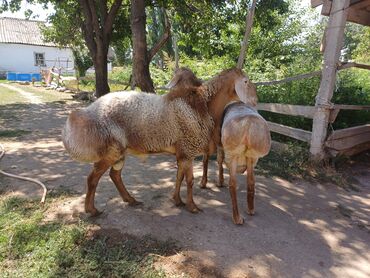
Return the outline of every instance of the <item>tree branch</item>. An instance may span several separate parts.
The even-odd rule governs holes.
[[[248,38],[249,38],[253,23],[254,12],[255,10],[256,4],[256,0],[253,0],[251,7],[246,18],[246,30],[244,36],[242,45],[240,53],[237,64],[237,68],[241,69],[243,66],[246,54],[246,52],[248,44]]]
[[[97,47],[96,43],[94,39],[94,33],[92,21],[91,13],[87,3],[86,0],[80,0],[79,2],[81,7],[84,14],[85,19],[86,20],[82,21],[81,27],[83,35],[85,39],[91,55],[92,55],[93,60],[95,60],[95,58]]]
[[[100,26],[98,17],[97,12],[95,5],[95,1],[93,0],[87,0],[88,5],[87,9],[88,8],[91,14],[92,22],[95,33],[95,35],[101,37],[99,38],[103,38],[103,34],[102,29]],[[99,43],[99,40],[96,40],[97,44]]]
[[[162,47],[165,44],[169,37],[171,33],[171,25],[170,25],[166,11],[163,9],[164,12],[165,28],[164,32],[159,40],[153,46],[148,52],[148,59],[150,62],[155,55]]]
[[[122,1],[123,0],[115,0],[110,9],[105,21],[104,26],[104,31],[107,37],[108,38],[109,38],[112,32],[113,25],[114,19],[117,14],[120,7],[121,7]]]

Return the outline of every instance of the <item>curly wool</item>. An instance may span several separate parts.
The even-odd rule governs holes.
[[[175,153],[175,144],[184,158],[191,158],[203,152],[207,146],[213,125],[212,119],[208,114],[202,115],[195,110],[182,98],[176,98],[169,101],[165,97],[152,94],[128,91],[111,93],[102,97],[86,108],[76,112],[72,112],[63,131],[63,142],[67,150],[74,159],[87,162],[95,162],[110,154],[118,157],[122,156],[125,149],[137,154],[164,152]]]

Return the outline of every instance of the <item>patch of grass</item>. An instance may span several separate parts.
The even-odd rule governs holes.
[[[13,90],[0,86],[0,105],[4,105],[16,103],[21,103],[26,102],[28,101],[17,92]]]
[[[31,93],[38,97],[44,102],[51,102],[62,101],[66,99],[70,99],[71,98],[71,94],[63,93],[65,92],[60,92],[53,90],[47,90],[43,87],[35,87],[30,84],[31,85],[27,85],[11,84],[14,86],[23,90]]]
[[[164,273],[155,269],[153,265],[156,255],[165,255],[172,254],[176,247],[172,241],[162,242],[149,237],[139,237],[123,234],[113,229],[92,229],[86,222],[80,221],[72,224],[57,222],[43,222],[44,216],[50,203],[57,200],[49,197],[43,208],[37,201],[31,201],[15,197],[3,196],[0,200],[0,269],[1,277],[165,277]]]
[[[281,177],[288,180],[294,180],[295,178],[299,178],[307,180],[311,182],[319,181],[320,182],[330,182],[344,188],[350,188],[350,184],[348,176],[341,172],[336,170],[333,164],[327,163],[323,165],[316,165],[311,162],[309,158],[309,153],[307,149],[293,143],[288,143],[286,149],[278,151],[276,150],[271,150],[269,154],[258,161],[256,168],[257,173],[264,175]]]
[[[13,138],[17,137],[31,133],[32,132],[28,130],[16,129],[14,130],[0,130],[0,138]]]

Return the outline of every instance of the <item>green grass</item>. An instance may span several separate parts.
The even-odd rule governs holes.
[[[40,98],[43,102],[47,103],[48,102],[63,101],[67,99],[71,99],[71,94],[60,92],[53,90],[46,90],[45,88],[41,87],[34,87],[31,85],[26,85],[12,84],[12,86],[14,86],[23,90],[31,93]]]
[[[310,161],[309,156],[308,148],[295,143],[288,143],[287,148],[281,151],[271,150],[269,154],[258,161],[256,168],[258,174],[270,176],[277,176],[291,181],[298,178],[313,182],[330,182],[347,189],[350,188],[355,189],[351,184],[349,178],[345,171],[338,171],[336,168],[336,161],[326,162],[325,164],[317,165]]]
[[[12,197],[4,197],[0,198],[0,269],[1,277],[166,277],[163,272],[154,269],[153,264],[156,254],[161,255],[171,254],[175,249],[173,242],[162,242],[149,237],[138,237],[122,234],[114,230],[101,230],[95,233],[89,230],[89,224],[80,220],[76,223],[70,224],[59,222],[43,222],[44,216],[50,203],[57,201],[58,199],[50,197],[44,207],[40,206],[38,202]],[[64,195],[57,198],[65,198]]]
[[[28,102],[26,101],[28,100],[23,97],[17,92],[13,90],[7,89],[9,88],[0,87],[0,105],[3,105],[17,103]]]
[[[31,131],[19,129],[14,129],[16,130],[0,130],[0,138],[13,138],[17,137],[31,133]]]

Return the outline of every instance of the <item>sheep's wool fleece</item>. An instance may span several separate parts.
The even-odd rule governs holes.
[[[192,109],[185,101],[180,98],[168,101],[165,97],[153,94],[130,91],[108,93],[86,108],[79,111],[80,118],[85,118],[89,125],[80,130],[68,119],[63,134],[63,141],[67,149],[73,158],[84,161],[97,161],[108,152],[107,142],[114,142],[119,149],[130,149],[137,153],[151,153],[167,151],[174,152],[175,147],[184,158],[192,158],[206,150],[213,125],[213,120],[209,115],[201,117],[198,112]],[[101,142],[99,146],[91,147],[95,142]]]
[[[225,161],[228,166],[232,159],[237,159],[238,163],[238,172],[242,173],[246,168],[246,157],[254,158],[256,163],[259,158],[265,156],[269,151],[271,143],[270,132],[267,123],[263,118],[255,109],[243,103],[234,103],[226,107],[221,132],[221,140],[225,153]]]

